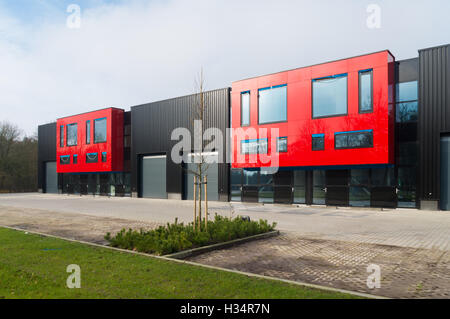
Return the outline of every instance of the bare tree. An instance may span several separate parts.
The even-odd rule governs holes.
[[[198,215],[196,211],[197,207],[195,203],[194,207],[194,227],[201,230],[202,216],[202,201],[203,193],[202,186],[206,186],[209,165],[204,153],[204,147],[205,147],[203,139],[205,128],[205,124],[208,108],[204,93],[205,85],[205,81],[202,69],[195,80],[195,103],[193,107],[191,116],[194,141],[193,153],[190,159],[195,165],[195,170],[188,170],[194,177],[194,189],[199,191],[194,191],[194,201],[196,203],[198,194],[199,205],[198,206]],[[205,227],[207,224],[208,214],[205,210]],[[205,207],[207,207],[207,198],[205,198]]]

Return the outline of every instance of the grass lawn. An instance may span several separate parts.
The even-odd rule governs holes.
[[[355,298],[350,295],[312,289],[280,282],[249,277],[242,275],[142,256],[51,238],[0,228],[0,298]],[[68,264],[78,264],[81,269],[81,289],[67,289],[66,284],[67,278],[70,274],[65,271]]]

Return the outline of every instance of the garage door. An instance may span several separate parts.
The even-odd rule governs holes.
[[[166,185],[166,156],[147,156],[142,159],[142,174],[141,178],[142,184],[142,197],[149,198],[167,198]]]
[[[46,162],[45,165],[45,192],[48,193],[58,193],[57,178],[56,162]]]
[[[219,200],[218,187],[218,163],[211,163],[209,164],[204,164],[207,169],[207,174],[208,182],[207,186],[208,194],[208,200],[217,201]],[[187,171],[185,180],[186,184],[185,185],[186,199],[193,200],[193,192],[194,186],[193,184],[194,180],[193,176],[195,175],[190,172],[192,171],[196,172],[198,169],[198,164],[190,163],[186,165]],[[202,197],[204,200],[204,185],[202,185]],[[217,153],[211,156],[217,157]]]

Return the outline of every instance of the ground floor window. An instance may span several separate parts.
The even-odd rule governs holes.
[[[130,173],[118,172],[113,173],[97,173],[75,174],[62,174],[62,192],[66,194],[96,195],[107,196],[116,196],[118,197],[131,196],[131,178]]]

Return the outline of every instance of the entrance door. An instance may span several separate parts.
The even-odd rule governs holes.
[[[326,170],[326,205],[335,206],[349,206],[349,189],[348,185],[349,171],[347,170]]]
[[[440,210],[450,210],[450,136],[442,136],[440,143],[440,179],[441,177],[440,184]]]
[[[151,198],[160,198],[167,199],[166,184],[166,156],[146,156],[142,158],[141,184],[142,186],[142,197]]]
[[[56,162],[46,162],[45,165],[45,193],[58,193],[58,186],[57,177]]]

